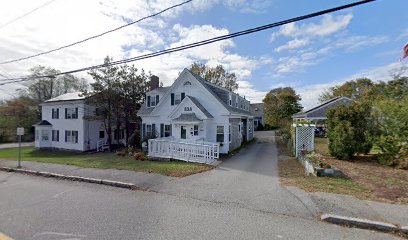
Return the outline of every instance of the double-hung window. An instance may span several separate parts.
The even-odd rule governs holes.
[[[72,131],[68,130],[68,132],[66,129],[65,134],[65,142],[70,143],[78,143],[78,131]]]
[[[52,119],[59,119],[59,108],[52,108]]]
[[[217,126],[216,139],[216,141],[221,143],[224,142],[224,126]]]
[[[148,124],[146,126],[146,137],[152,137],[152,125]]]
[[[65,108],[65,119],[78,119],[78,108]]]
[[[180,104],[181,100],[181,95],[182,94],[179,93],[175,94],[175,103],[176,105]]]
[[[59,140],[59,130],[52,130],[52,141],[54,141],[58,142]]]
[[[171,125],[165,125],[164,128],[164,137],[170,137],[171,135]]]
[[[198,126],[199,125],[194,125],[194,133],[193,131],[194,135],[194,136],[198,136],[199,131]]]
[[[47,130],[42,130],[41,133],[41,140],[44,141],[48,141],[49,139],[49,131]]]

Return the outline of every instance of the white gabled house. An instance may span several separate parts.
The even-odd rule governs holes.
[[[149,155],[154,156],[153,152],[160,153],[155,156],[177,158],[177,156],[168,156],[169,152],[161,145],[166,145],[165,148],[173,148],[171,154],[174,154],[175,149],[186,156],[178,159],[193,161],[191,158],[201,155],[196,149],[203,145],[208,145],[219,146],[218,153],[227,153],[239,147],[243,142],[253,139],[253,118],[250,113],[250,102],[244,98],[224,88],[215,85],[186,69],[184,69],[174,83],[169,87],[159,87],[159,81],[157,77],[152,78],[150,91],[146,93],[146,100],[137,114],[142,118],[142,140],[153,138],[158,138],[149,140],[149,145],[154,142],[154,147],[149,146]],[[173,147],[175,143],[189,144],[182,149],[180,146]],[[172,145],[164,144],[164,142],[172,142]],[[190,155],[185,153],[190,151]],[[204,152],[209,150],[202,149]]]
[[[48,100],[40,104],[42,109],[42,120],[35,125],[35,147],[38,149],[59,149],[79,151],[86,151],[97,150],[98,147],[102,147],[106,144],[107,138],[107,134],[104,128],[103,121],[91,119],[95,114],[96,108],[85,103],[85,97],[78,92],[73,93],[68,93]],[[125,132],[123,129],[119,132],[112,130],[112,142],[116,142],[118,137],[123,145],[126,141]]]

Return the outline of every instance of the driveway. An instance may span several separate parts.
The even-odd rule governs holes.
[[[0,144],[0,149],[12,148],[16,148],[18,147],[18,143],[6,143],[4,144]],[[23,147],[34,146],[34,142],[25,142],[20,145]]]
[[[313,218],[316,211],[303,202],[289,190],[280,186],[279,181],[277,165],[278,158],[277,149],[274,140],[274,132],[271,131],[256,132],[257,142],[227,160],[214,170],[171,181],[155,186],[151,190],[163,193],[213,202],[229,204],[234,204],[239,207],[266,212],[306,218]]]

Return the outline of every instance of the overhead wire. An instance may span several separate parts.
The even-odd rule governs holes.
[[[303,20],[315,17],[329,13],[353,7],[359,5],[369,3],[377,0],[364,0],[332,8],[297,17],[253,28],[208,39],[188,44],[159,51],[147,54],[140,55],[135,57],[111,62],[108,64],[100,64],[63,72],[57,74],[37,76],[35,77],[26,77],[14,78],[6,79],[10,82],[0,83],[0,86],[12,83],[28,81],[35,79],[42,78],[48,78],[66,74],[70,74],[79,72],[92,70],[100,68],[122,64],[141,60],[175,52],[204,45],[236,37],[253,33],[261,31],[279,26],[286,24]]]
[[[22,15],[12,19],[2,24],[0,24],[0,29],[1,29],[21,19],[25,17],[42,8],[57,0],[51,0],[27,12]]]
[[[120,26],[101,33],[94,35],[78,41],[68,44],[49,50],[45,51],[35,54],[11,60],[0,62],[0,65],[2,65],[21,61],[29,59],[48,54],[67,48],[86,42],[93,39],[101,37],[105,35],[119,30],[124,28],[135,24],[145,20],[162,14],[163,13],[175,8],[182,6],[193,1],[194,0],[188,0],[181,3],[174,5],[171,6],[160,11],[150,15]]]

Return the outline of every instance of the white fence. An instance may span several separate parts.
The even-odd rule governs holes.
[[[299,157],[301,150],[313,151],[314,149],[314,133],[315,125],[298,125],[294,124],[295,130],[295,134],[294,143],[295,153],[296,157]]]
[[[170,138],[161,138],[157,139],[152,139],[148,140],[148,157],[164,158],[168,158],[191,162],[210,164],[214,163],[219,157],[219,143],[214,143],[201,141],[193,142],[185,142],[175,141]]]

